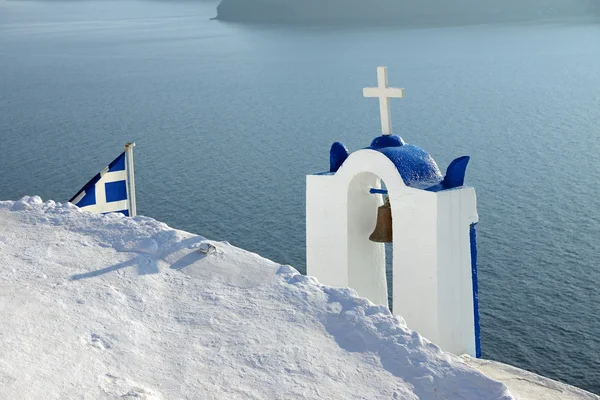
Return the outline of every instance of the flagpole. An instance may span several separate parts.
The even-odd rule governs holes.
[[[129,217],[136,217],[136,208],[135,185],[134,175],[133,154],[133,147],[135,147],[135,143],[127,143],[125,146],[126,159],[127,167],[128,194],[129,206]]]

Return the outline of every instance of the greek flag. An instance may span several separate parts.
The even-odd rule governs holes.
[[[133,148],[136,143],[127,143],[123,152],[106,167],[86,184],[69,202],[87,211],[98,213],[102,213],[119,212],[132,217],[136,215],[135,193],[133,163]]]

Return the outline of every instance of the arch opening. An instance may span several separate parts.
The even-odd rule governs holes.
[[[372,242],[369,237],[376,227],[378,208],[383,205],[386,195],[370,193],[370,189],[386,189],[385,182],[376,174],[369,172],[362,172],[353,177],[348,187],[348,207],[347,211],[348,231],[348,286],[357,290],[358,294],[369,299],[376,304],[382,304],[393,310],[393,244]]]

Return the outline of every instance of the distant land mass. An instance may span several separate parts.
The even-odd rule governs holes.
[[[600,0],[456,0],[452,1],[440,0],[222,0],[217,9],[217,19],[228,21],[284,23],[345,23],[400,25],[453,25],[540,20],[554,20],[558,19],[600,16]]]

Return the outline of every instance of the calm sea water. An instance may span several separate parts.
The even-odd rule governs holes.
[[[423,147],[434,156],[443,170],[457,155],[472,155],[466,181],[478,190],[480,221],[478,226],[483,356],[522,367],[600,393],[600,141],[600,24],[587,20],[532,24],[410,29],[336,29],[240,25],[208,20],[215,14],[215,3],[143,1],[33,2],[0,0],[0,199],[14,199],[30,194],[65,202],[95,173],[120,152],[125,141],[135,141],[138,211],[179,228],[229,242],[305,271],[304,175],[327,169],[329,144],[340,139],[352,150],[366,146],[379,130],[378,101],[362,98],[361,88],[376,84],[375,66],[388,65],[391,85],[405,87],[406,98],[393,101],[394,128],[406,141]]]

